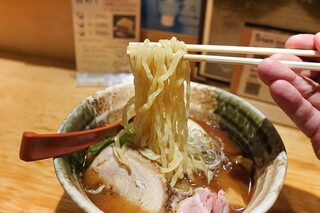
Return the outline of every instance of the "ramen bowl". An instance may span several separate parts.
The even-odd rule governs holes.
[[[248,157],[253,161],[254,167],[254,187],[250,202],[244,212],[265,212],[272,207],[279,194],[285,179],[287,164],[287,158],[284,146],[280,137],[272,124],[264,115],[251,105],[239,97],[218,88],[192,82],[191,87],[190,114],[191,116],[201,120],[213,120],[218,121],[222,129],[226,130],[229,136],[236,141]],[[68,115],[59,128],[58,133],[62,133],[87,129],[108,125],[117,121],[121,120],[121,111],[127,100],[134,95],[134,85],[127,83],[106,88],[105,90],[100,91],[84,100]],[[57,176],[62,186],[66,192],[76,204],[86,212],[102,212],[90,200],[87,196],[81,180],[83,173],[83,167],[86,155],[86,150],[82,150],[70,154],[55,158],[54,165]]]

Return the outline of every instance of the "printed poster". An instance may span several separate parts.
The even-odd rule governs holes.
[[[80,85],[111,85],[132,79],[131,71],[128,58],[126,54],[126,49],[130,41],[139,41],[140,31],[140,13],[141,5],[140,0],[73,0],[73,20],[76,58],[77,82]]]

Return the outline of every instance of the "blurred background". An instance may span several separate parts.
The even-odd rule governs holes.
[[[33,1],[18,0],[14,1],[0,0],[0,56],[4,57],[27,58],[73,69],[77,72],[75,80],[78,86],[107,86],[132,79],[130,68],[126,54],[126,47],[130,41],[142,41],[147,38],[153,41],[174,36],[187,43],[276,47],[282,47],[289,36],[299,33],[315,33],[320,31],[320,1],[308,0],[280,0],[276,1],[262,0],[201,0],[197,1],[187,0],[79,0],[67,1],[63,0]],[[266,88],[257,77],[256,67],[248,66],[239,66],[209,63],[211,64],[192,64],[192,80],[203,83],[216,85],[246,98],[264,112],[271,115],[271,120],[276,120],[292,126],[292,124],[281,112],[273,113],[276,109],[272,109],[274,104]],[[249,57],[261,57],[253,55]]]
[[[2,54],[15,54],[31,56],[39,58],[49,59],[61,62],[75,66],[75,54],[72,15],[72,2],[60,0],[54,1],[55,0],[45,1],[37,0],[31,1],[19,0],[15,1],[5,0],[0,0],[0,27],[1,31],[0,36],[0,50]]]

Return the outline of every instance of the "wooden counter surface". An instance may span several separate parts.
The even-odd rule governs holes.
[[[72,69],[60,68],[48,63],[39,63],[33,60],[0,58],[0,156],[0,212],[82,212],[64,191],[57,179],[54,171],[52,159],[33,162],[24,162],[19,159],[19,152],[21,136],[24,131],[31,131],[39,133],[54,133],[69,112],[83,99],[101,89],[103,87],[78,87],[75,80],[76,72]],[[320,212],[320,161],[315,157],[309,140],[297,129],[279,125],[275,125],[281,136],[286,147],[289,160],[286,181],[278,199],[270,212]]]

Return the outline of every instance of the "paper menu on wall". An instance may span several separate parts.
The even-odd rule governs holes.
[[[73,12],[73,21],[76,57],[77,77],[77,83],[80,85],[111,85],[132,79],[128,58],[126,54],[126,49],[130,41],[139,41],[140,29],[140,14],[141,0],[72,0]]]

